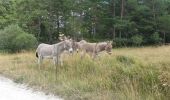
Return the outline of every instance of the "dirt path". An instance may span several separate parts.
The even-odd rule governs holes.
[[[8,79],[0,76],[0,100],[63,100],[59,98],[52,95],[45,95],[44,93],[40,92],[33,92],[30,88],[29,90],[26,86],[20,85],[19,85]]]

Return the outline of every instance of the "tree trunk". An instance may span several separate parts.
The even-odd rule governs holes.
[[[51,44],[53,41],[52,37],[53,31],[53,27],[49,27],[48,34],[48,39],[46,41]]]
[[[115,5],[115,0],[112,0],[112,4],[113,8],[112,10],[113,18],[115,17],[115,10],[116,12]],[[115,31],[115,29],[116,31],[115,26],[113,26],[112,33],[113,37],[111,38],[115,39],[116,36]]]
[[[121,5],[121,17],[120,15],[122,21],[124,14],[124,10],[125,0],[122,0]],[[119,38],[121,38],[121,33],[122,35],[121,29],[119,33]]]
[[[72,21],[73,33],[73,37],[75,40],[77,32],[75,31],[77,31],[76,28],[76,17],[74,13],[74,11],[72,11]],[[76,33],[76,34],[75,35],[75,33]]]
[[[59,13],[57,16],[57,32],[59,35],[60,31],[60,24]]]
[[[121,40],[122,34],[121,29],[119,32],[119,37]]]
[[[126,1],[122,0],[121,5],[121,19],[123,19],[124,13],[124,8],[125,2]]]
[[[167,33],[163,32],[164,36],[164,46],[166,42],[166,34]]]
[[[96,33],[96,29],[95,24],[96,23],[92,22],[92,35],[94,40]]]
[[[41,28],[41,20],[39,16],[38,21],[38,36],[37,40],[39,41],[40,40]]]
[[[155,4],[154,0],[152,0],[152,9],[154,21],[156,19],[155,8]]]

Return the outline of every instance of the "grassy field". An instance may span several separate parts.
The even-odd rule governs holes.
[[[80,59],[80,55],[76,54],[72,56],[65,55],[64,64],[63,66],[57,66],[57,74],[53,64],[52,60],[44,60],[43,66],[41,70],[38,69],[37,60],[34,52],[29,52],[14,54],[0,54],[0,75],[8,77],[12,79],[18,83],[25,83],[36,90],[41,90],[47,93],[52,93],[60,96],[65,99],[72,100],[169,100],[170,98],[170,46],[163,46],[159,47],[155,47],[135,48],[129,48],[113,49],[113,53],[111,56],[104,54],[100,55],[100,57],[94,61],[87,56],[83,59]]]

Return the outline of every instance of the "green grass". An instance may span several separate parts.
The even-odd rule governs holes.
[[[57,66],[57,74],[53,64],[52,60],[44,60],[41,70],[39,70],[35,56],[34,52],[30,52],[14,54],[0,54],[0,74],[10,78],[19,83],[25,83],[36,90],[41,90],[47,93],[52,93],[56,95],[60,95],[62,98],[70,100],[132,100],[169,100],[170,96],[170,46],[164,46],[160,47],[156,47],[134,48],[129,48],[113,49],[113,54],[110,56],[104,53],[97,59],[93,60],[87,56],[80,60],[80,55],[76,54],[73,56],[64,55],[64,66]]]

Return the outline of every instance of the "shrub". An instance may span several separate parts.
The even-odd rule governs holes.
[[[26,50],[30,49],[34,47],[36,42],[36,39],[33,35],[29,34],[21,34],[17,36],[13,41],[15,47],[15,51],[20,51],[18,50],[26,49]]]
[[[160,44],[162,40],[163,39],[159,36],[158,32],[153,33],[150,37],[150,42],[153,44]]]
[[[135,35],[131,37],[132,46],[133,45],[138,46],[142,44],[143,40],[143,37],[140,35]]]
[[[113,40],[113,43],[115,43],[117,47],[127,46],[130,42],[131,41],[125,38],[115,38],[115,40]]]
[[[0,49],[2,50],[6,50],[10,52],[16,52],[24,49],[27,50],[33,48],[36,43],[36,38],[32,35],[25,32],[17,25],[11,25],[5,28],[5,29],[0,31]]]
[[[117,56],[116,59],[118,61],[124,64],[128,65],[135,64],[135,62],[134,58],[126,56],[119,55],[121,56]]]

